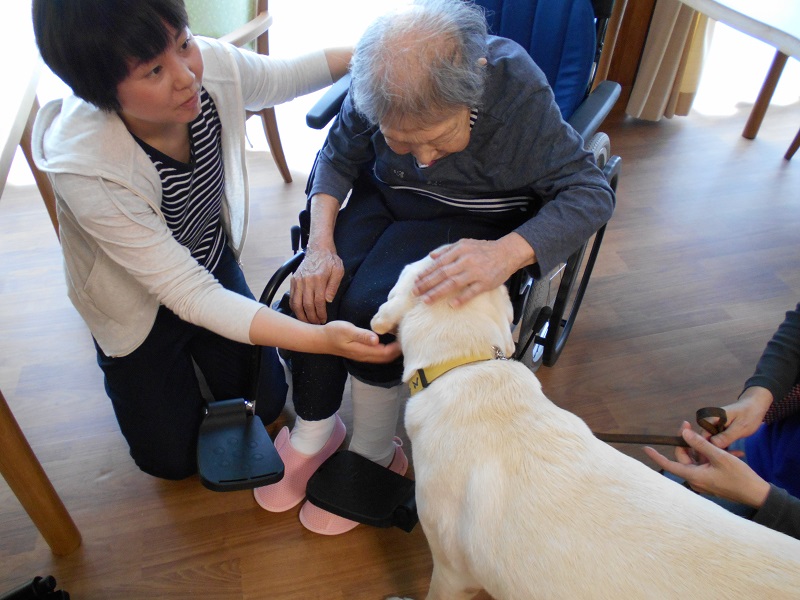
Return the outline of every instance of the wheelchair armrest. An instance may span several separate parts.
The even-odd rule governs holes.
[[[306,121],[308,126],[315,129],[323,129],[338,113],[350,86],[351,77],[349,72],[332,85],[310,110],[307,114]]]
[[[305,251],[299,251],[282,265],[272,276],[265,287],[258,301],[270,307],[275,296],[282,283],[298,268],[305,255]]]
[[[571,126],[587,141],[593,135],[610,112],[617,100],[621,92],[621,87],[618,83],[610,81],[602,81],[578,107],[568,121]]]

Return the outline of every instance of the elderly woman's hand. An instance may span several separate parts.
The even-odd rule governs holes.
[[[325,248],[314,248],[308,246],[304,260],[291,278],[290,287],[290,305],[296,317],[302,321],[314,324],[324,324],[327,320],[327,302],[332,301],[341,282],[344,272],[343,264],[339,256],[332,250]]]
[[[449,296],[451,305],[455,307],[461,305],[480,293],[500,286],[517,270],[527,265],[533,264],[535,257],[534,251],[526,241],[516,233],[511,233],[496,241],[464,239],[436,250],[429,255],[435,260],[432,265],[418,276],[413,292],[428,304]]]

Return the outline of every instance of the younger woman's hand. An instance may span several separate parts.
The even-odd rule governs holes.
[[[395,341],[389,344],[380,343],[378,333],[360,328],[346,321],[333,321],[323,326],[325,333],[330,345],[330,350],[326,353],[339,355],[358,362],[379,363],[388,363],[398,358],[401,353],[399,342]]]

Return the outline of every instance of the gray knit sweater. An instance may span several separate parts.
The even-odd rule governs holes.
[[[611,217],[615,201],[614,194],[590,153],[585,151],[581,137],[562,119],[545,76],[521,46],[507,39],[490,36],[487,40],[488,79],[485,93],[466,149],[441,159],[427,168],[420,169],[411,155],[398,155],[390,150],[377,126],[371,125],[357,112],[348,96],[321,152],[309,194],[327,193],[343,203],[361,169],[371,168],[378,179],[390,186],[411,189],[429,197],[434,202],[443,202],[473,211],[524,210],[532,216],[516,230],[534,249],[541,272],[547,272],[570,255]]]

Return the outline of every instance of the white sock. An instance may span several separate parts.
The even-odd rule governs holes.
[[[400,385],[390,388],[383,388],[367,384],[351,377],[351,388],[353,412],[353,431],[349,449],[385,467],[389,465],[394,457],[395,449],[394,440],[399,412]]]
[[[335,415],[325,419],[314,421],[307,421],[297,416],[294,426],[290,433],[290,443],[294,449],[306,455],[313,455],[320,451],[330,438],[334,428],[335,422]]]

